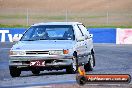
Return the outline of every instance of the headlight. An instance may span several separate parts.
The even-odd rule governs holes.
[[[26,52],[24,51],[10,51],[10,55],[26,55]]]
[[[50,53],[48,54],[53,55],[59,55],[68,54],[69,52],[69,50],[53,50],[48,52]]]

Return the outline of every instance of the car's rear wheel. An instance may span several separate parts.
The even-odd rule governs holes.
[[[40,70],[32,70],[32,73],[35,75],[39,75],[40,74]]]
[[[16,67],[14,67],[10,66],[9,69],[10,71],[10,75],[13,77],[19,77],[21,73],[21,70]]]
[[[84,66],[85,71],[92,71],[95,64],[94,54],[91,54],[89,60],[87,64],[85,65]]]

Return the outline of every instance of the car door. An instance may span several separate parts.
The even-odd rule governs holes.
[[[73,28],[75,28],[74,32],[75,32],[76,43],[75,47],[76,45],[76,49],[78,57],[78,62],[80,63],[84,63],[86,61],[85,58],[84,58],[87,51],[86,50],[86,42],[84,36],[84,35],[78,26],[77,25]]]
[[[90,53],[93,46],[93,41],[91,37],[90,36],[89,32],[83,24],[78,24],[78,26],[82,32],[85,37],[84,43],[85,41],[86,49],[87,53]]]

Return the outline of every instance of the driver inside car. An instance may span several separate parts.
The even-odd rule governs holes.
[[[47,31],[45,29],[41,29],[39,27],[36,31],[35,38],[40,40],[44,40],[49,38]]]

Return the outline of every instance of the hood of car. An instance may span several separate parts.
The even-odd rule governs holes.
[[[24,51],[30,50],[28,51],[33,50],[56,50],[69,49],[73,48],[73,46],[75,43],[75,41],[69,40],[39,40],[37,41],[20,41],[14,45],[11,49],[12,50],[26,50]]]

